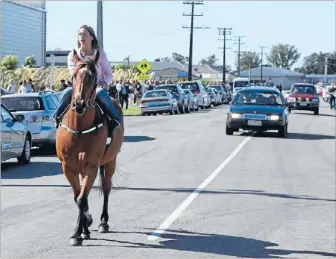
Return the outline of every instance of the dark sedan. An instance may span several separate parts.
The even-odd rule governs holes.
[[[271,130],[277,130],[280,137],[287,137],[288,119],[286,108],[286,103],[281,93],[276,89],[264,87],[252,87],[243,89],[237,93],[228,110],[226,126],[226,135],[233,135],[233,132],[239,131],[239,129],[256,131],[261,132]]]

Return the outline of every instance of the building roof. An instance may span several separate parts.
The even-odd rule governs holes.
[[[305,74],[292,71],[287,69],[274,67],[263,66],[262,69],[262,74],[264,78],[277,78],[296,77],[303,77],[306,75]],[[260,77],[261,75],[261,67],[257,67],[250,70],[241,71],[240,73],[240,77],[249,77],[250,74],[251,76],[252,77]]]
[[[217,74],[220,72],[212,68],[208,65],[193,65],[193,73],[200,74]]]
[[[178,62],[149,62],[148,60],[148,62],[152,67],[151,71],[157,71],[174,68],[177,69],[184,71],[186,70],[185,66]],[[113,65],[118,65],[129,64],[127,63],[129,62],[118,61],[111,61],[110,64]],[[135,62],[130,62],[129,63],[131,66],[135,66],[139,64],[141,62],[139,61]]]

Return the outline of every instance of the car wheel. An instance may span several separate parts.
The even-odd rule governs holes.
[[[287,128],[288,125],[286,124],[285,126],[281,127],[278,131],[278,133],[279,137],[284,138],[288,137],[287,136],[288,131]]]
[[[315,108],[314,111],[314,115],[318,115],[319,113],[319,108]]]
[[[21,156],[17,158],[19,164],[28,164],[30,162],[31,156],[31,141],[29,137],[26,137],[25,142]]]
[[[228,127],[228,125],[226,125],[226,135],[233,135],[234,130]]]

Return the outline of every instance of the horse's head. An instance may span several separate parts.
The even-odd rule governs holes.
[[[74,53],[73,57],[76,67],[73,74],[73,92],[71,106],[75,113],[81,116],[85,113],[88,107],[93,107],[95,104],[95,96],[96,98],[95,92],[97,85],[97,78],[96,63],[99,58],[99,52],[98,50],[94,60],[87,58],[80,60],[76,51],[74,49]]]

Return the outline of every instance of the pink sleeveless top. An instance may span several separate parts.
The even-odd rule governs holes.
[[[96,65],[97,73],[98,71],[98,76],[97,81],[98,79],[98,85],[100,85],[104,86],[105,84],[108,85],[112,82],[113,77],[109,62],[106,55],[104,51],[100,50],[100,54],[99,59]],[[75,67],[75,63],[73,59],[73,51],[71,51],[68,55],[68,68],[71,76]],[[80,59],[85,58],[81,56],[81,52],[79,48],[76,51],[79,58]],[[93,56],[88,56],[89,58],[94,59],[97,52],[96,49]]]

